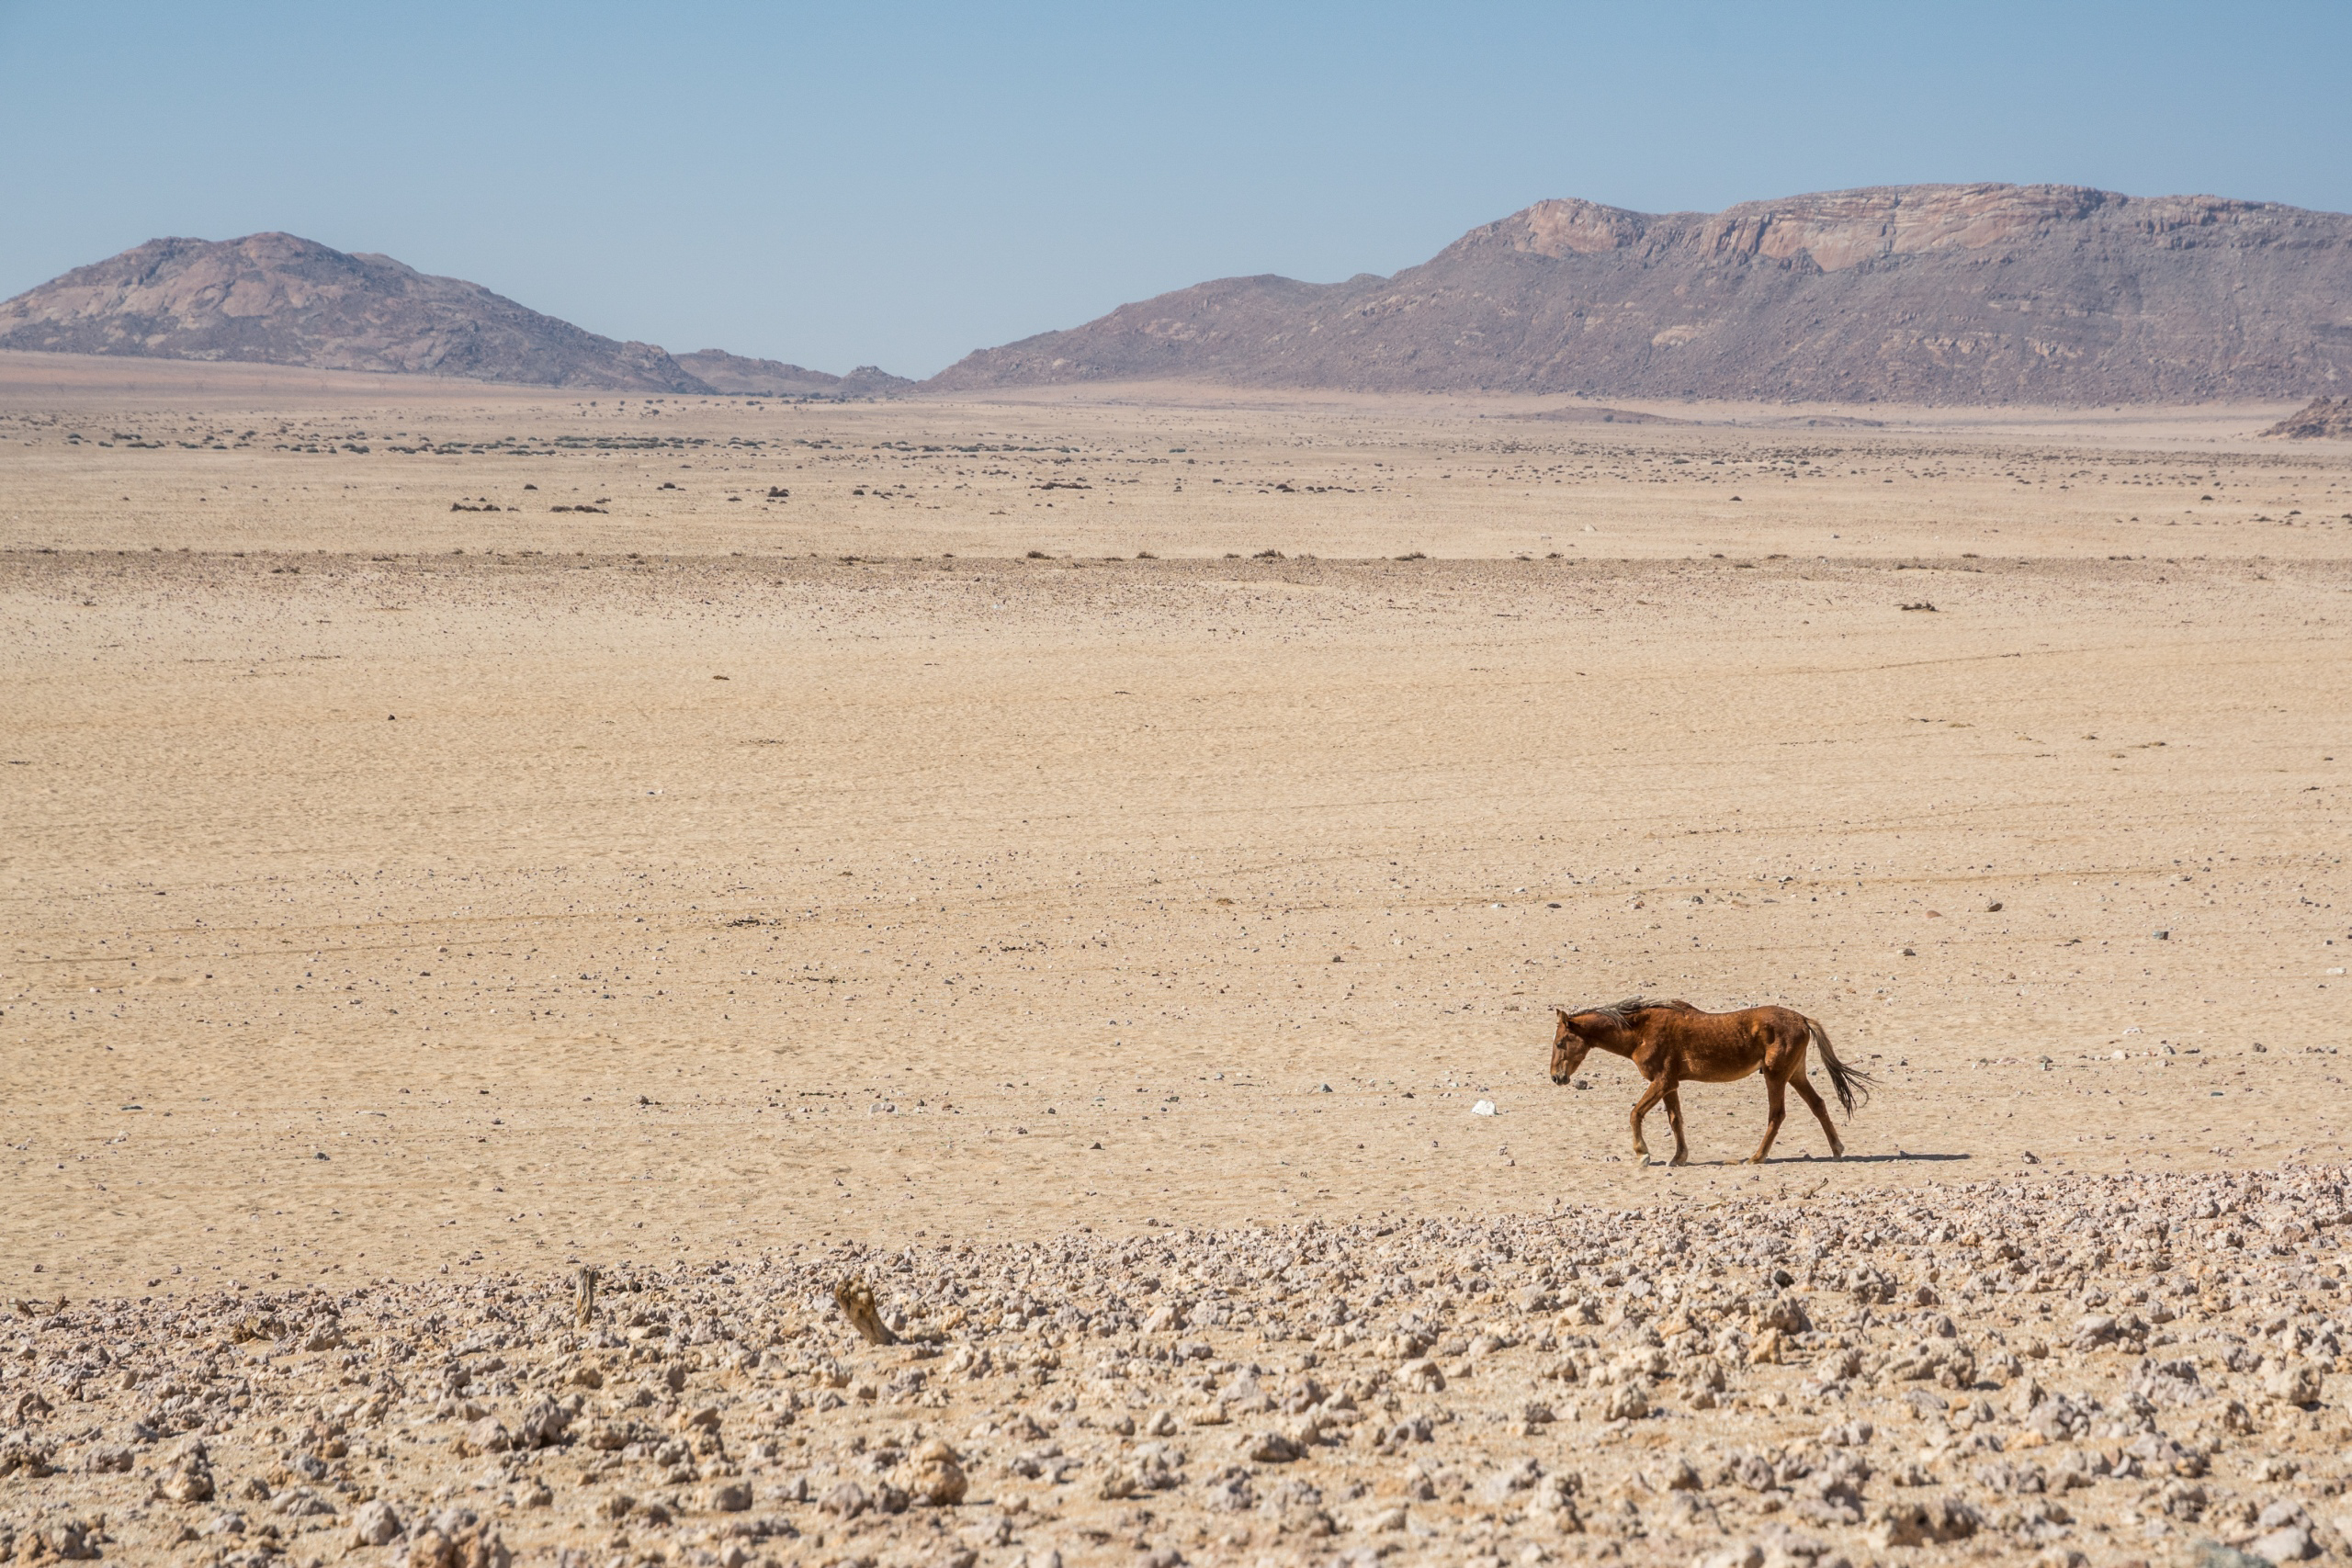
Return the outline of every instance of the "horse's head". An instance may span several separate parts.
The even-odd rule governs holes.
[[[1555,1031],[1549,1074],[1555,1084],[1566,1085],[1571,1081],[1591,1047],[1591,1043],[1577,1032],[1570,1015],[1566,1010],[1555,1008]]]

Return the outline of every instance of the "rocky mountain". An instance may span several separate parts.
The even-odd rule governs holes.
[[[775,360],[741,356],[712,348],[675,356],[680,366],[714,391],[728,394],[843,399],[899,396],[914,389],[916,383],[870,366],[858,367],[846,376],[836,376]]]
[[[2088,403],[2300,396],[2352,384],[2352,216],[2201,196],[2135,197],[2078,186],[1983,185],[1879,187],[1744,204],[1715,213],[1645,214],[1574,200],[1548,200],[1464,235],[1424,265],[1323,286],[1271,276],[1217,280],[1121,308],[1092,322],[970,355],[925,384],[941,391],[1166,377],[1254,386],[1938,403]]]
[[[2263,435],[2298,439],[2328,438],[2352,438],[2352,397],[2323,397],[2314,400],[2299,411],[2259,433]]]
[[[845,378],[711,351],[693,357],[730,382],[707,381],[656,345],[612,340],[533,310],[469,281],[425,275],[385,255],[345,253],[290,234],[264,233],[227,242],[157,239],[0,303],[0,349],[268,363],[319,368],[438,375],[489,382],[689,394],[752,389],[732,367],[752,367],[822,396],[872,396],[907,384],[868,367]]]

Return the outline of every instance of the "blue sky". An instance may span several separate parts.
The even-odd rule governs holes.
[[[2143,194],[2193,191],[2352,210],[2351,4],[1579,5],[1055,6],[617,5],[0,4],[0,298],[161,233],[222,238],[274,228],[472,280],[595,331],[687,350],[713,345],[842,371],[859,362],[926,376],[970,349],[1087,320],[1119,303],[1218,276],[1272,272],[1322,281],[1415,265],[1468,229],[1546,197],[1576,196],[1647,210],[1701,209],[1815,188],[1945,180],[2066,181]]]

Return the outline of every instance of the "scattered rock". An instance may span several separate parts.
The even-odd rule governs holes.
[[[380,1546],[389,1543],[402,1533],[403,1524],[400,1514],[390,1502],[375,1499],[361,1504],[353,1513],[353,1541],[359,1546]]]
[[[2320,1371],[2307,1364],[2297,1363],[2281,1366],[2266,1371],[2265,1389],[2272,1397],[2289,1404],[2305,1406],[2316,1404],[2322,1395],[2323,1381]]]
[[[916,1502],[932,1506],[950,1506],[963,1502],[969,1483],[961,1462],[961,1456],[944,1440],[934,1438],[926,1441],[915,1453],[915,1472],[910,1489]]]
[[[1441,1392],[1447,1386],[1444,1374],[1433,1360],[1422,1359],[1407,1362],[1397,1370],[1396,1380],[1399,1386],[1412,1392],[1427,1393]]]
[[[2294,439],[2352,438],[2352,397],[2323,397],[2314,399],[2301,409],[2258,433],[2261,436]]]
[[[469,1457],[506,1452],[514,1447],[512,1436],[504,1425],[494,1416],[485,1415],[467,1426],[456,1440],[456,1449],[460,1455]]]
[[[161,1561],[187,1543],[221,1560],[303,1559],[307,1535],[436,1566],[591,1551],[618,1531],[635,1559],[835,1562],[848,1547],[784,1551],[796,1532],[847,1532],[878,1562],[1035,1559],[1100,1530],[1144,1558],[1243,1531],[1322,1559],[1408,1536],[1414,1555],[1477,1557],[1464,1510],[1493,1512],[1554,1552],[1566,1535],[1781,1568],[1822,1568],[1959,1541],[1993,1560],[2072,1551],[2104,1530],[2136,1546],[2151,1524],[2278,1562],[2336,1551],[2337,1530],[2278,1495],[2289,1483],[2330,1497],[2342,1448],[2324,1376],[2344,1354],[2344,1171],[2302,1167],[2273,1176],[2007,1179],[1935,1193],[1734,1199],[1711,1210],[1185,1233],[876,1250],[618,1277],[579,1328],[575,1280],[229,1292],[199,1304],[94,1303],[0,1326],[17,1426],[0,1430],[0,1470],[95,1521],[107,1498],[159,1497],[84,1538],[113,1561]],[[889,1286],[896,1346],[869,1342],[834,1292],[851,1265]],[[0,1521],[0,1561],[23,1562],[34,1529],[57,1558],[52,1519]],[[311,1357],[298,1346],[331,1319],[356,1344]],[[469,1502],[415,1517],[404,1497]]]
[[[517,1446],[531,1449],[541,1449],[556,1445],[561,1441],[572,1420],[572,1411],[551,1399],[541,1399],[526,1409],[519,1419],[515,1438]]]
[[[1983,1516],[1971,1505],[1959,1497],[1948,1495],[1929,1501],[1902,1501],[1884,1506],[1871,1529],[1871,1542],[1881,1548],[1907,1547],[1964,1540],[1975,1535],[1983,1524]]]
[[[1242,1438],[1238,1445],[1249,1459],[1257,1463],[1286,1463],[1300,1458],[1303,1451],[1302,1447],[1289,1436],[1277,1431],[1262,1431]]]
[[[214,1481],[203,1452],[199,1450],[183,1460],[165,1473],[156,1486],[157,1495],[168,1501],[184,1504],[192,1504],[209,1500],[214,1495]]]

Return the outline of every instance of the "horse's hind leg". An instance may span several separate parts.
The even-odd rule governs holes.
[[[1650,1083],[1632,1109],[1631,1119],[1634,1153],[1645,1158],[1649,1153],[1643,1134],[1642,1124],[1647,1113],[1668,1092],[1666,1081],[1662,1078]]]
[[[1826,1137],[1833,1157],[1842,1157],[1842,1143],[1822,1098],[1811,1085],[1801,1068],[1791,1080],[1792,1085],[1815,1116]]]
[[[1750,1163],[1763,1164],[1783,1122],[1785,1114],[1785,1082],[1768,1069],[1765,1076],[1768,1091],[1768,1126]]]
[[[1675,1141],[1675,1153],[1670,1162],[1673,1166],[1688,1165],[1689,1157],[1684,1123],[1678,1089],[1669,1087],[1664,1093],[1663,1099]]]

